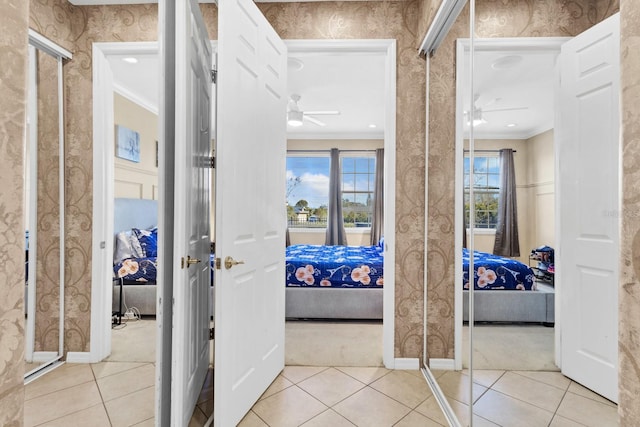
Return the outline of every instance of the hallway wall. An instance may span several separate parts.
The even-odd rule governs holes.
[[[26,119],[26,84],[28,29],[28,4],[22,0],[0,0],[0,9],[2,13],[2,24],[0,28],[0,98],[0,149],[0,205],[0,426],[19,426],[23,417],[24,381],[24,272],[25,246],[23,204],[23,149]]]

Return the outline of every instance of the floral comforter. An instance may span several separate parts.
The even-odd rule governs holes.
[[[381,246],[335,246],[313,245],[292,245],[286,248],[286,287],[335,287],[362,288],[379,288],[383,286],[383,252]]]
[[[534,279],[534,274],[530,267],[516,260],[478,251],[474,251],[474,276],[475,290],[536,290],[536,285]],[[469,289],[469,251],[463,247],[463,285],[464,289]]]

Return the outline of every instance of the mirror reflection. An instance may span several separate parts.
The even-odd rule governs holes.
[[[62,354],[62,287],[64,282],[63,235],[64,160],[60,154],[63,150],[64,143],[61,137],[60,126],[62,114],[61,73],[61,57],[46,46],[45,40],[34,33],[30,34],[27,121],[27,135],[24,146],[25,160],[24,184],[25,192],[25,333],[25,379],[44,368],[54,366]]]
[[[601,170],[616,170],[615,162],[587,170],[588,163],[618,157],[615,140],[618,119],[616,108],[597,109],[594,99],[602,96],[597,105],[617,105],[617,91],[599,91],[603,87],[617,88],[617,59],[614,48],[604,48],[606,38],[615,39],[619,29],[612,4],[596,6],[593,10],[570,10],[558,2],[545,2],[528,8],[482,0],[472,1],[476,12],[470,30],[476,37],[470,50],[470,40],[458,40],[456,58],[451,58],[457,77],[456,169],[457,257],[456,301],[462,302],[457,309],[456,333],[461,335],[462,346],[455,356],[463,371],[441,371],[436,374],[441,389],[462,426],[489,422],[499,425],[519,425],[525,412],[544,426],[564,421],[555,411],[590,407],[595,400],[604,407],[599,426],[615,422],[615,402],[617,398],[616,341],[606,339],[617,336],[616,261],[611,266],[602,258],[590,257],[586,247],[614,244],[608,252],[616,259],[616,225],[601,214],[612,201],[594,201],[590,194],[609,194],[614,204],[620,189]],[[577,412],[568,417],[579,426],[592,422]],[[581,79],[592,72],[604,86],[588,86],[596,79]],[[582,52],[598,44],[589,54],[589,67]],[[463,256],[463,246],[474,256]],[[468,301],[473,288],[473,308]],[[596,144],[594,133],[601,136]]]
[[[473,107],[470,96],[464,100],[465,134],[463,156],[463,190],[465,230],[463,236],[464,321],[468,322],[468,290],[470,285],[468,244],[472,237],[474,245],[474,267],[473,280],[475,293],[474,318],[476,323],[474,345],[474,369],[557,370],[554,361],[554,251],[555,243],[554,198],[554,87],[556,72],[555,66],[559,52],[557,47],[534,49],[523,45],[510,47],[506,40],[501,46],[494,42],[490,48],[477,41],[475,48]],[[472,172],[468,138],[470,127],[475,131],[475,147]],[[472,232],[469,220],[471,188],[474,194],[475,222]],[[463,367],[468,365],[468,349],[463,352]],[[461,73],[468,75],[468,54]]]

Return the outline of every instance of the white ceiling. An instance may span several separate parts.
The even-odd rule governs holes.
[[[320,126],[305,120],[300,128],[288,126],[288,138],[382,138],[384,129],[384,93],[385,59],[382,55],[362,54],[317,54],[290,56],[288,75],[288,93],[302,96],[297,106],[303,111],[315,111],[338,110],[340,115],[325,115],[311,116],[327,124]],[[295,66],[291,66],[292,62],[302,63],[302,68],[297,70]],[[375,124],[375,129],[369,126]]]
[[[339,115],[313,116],[327,125],[319,126],[305,120],[303,126],[297,127],[288,126],[288,136],[293,139],[328,138],[382,138],[384,129],[384,57],[380,55],[363,54],[305,55],[296,55],[294,62],[302,64],[302,68],[290,66],[288,72],[288,94],[299,94],[301,98],[297,105],[302,111],[339,110]],[[127,63],[122,59],[131,55],[111,55],[107,57],[113,71],[116,90],[134,100],[152,111],[158,112],[159,64],[157,55],[135,55],[138,60],[136,64]]]
[[[476,106],[483,110],[482,117],[488,122],[474,127],[474,134],[476,139],[527,139],[552,128],[554,120],[554,86],[555,66],[558,54],[553,52],[533,51],[529,52],[500,50],[502,51],[477,51],[474,60],[474,92],[477,97]],[[469,111],[471,100],[468,94],[463,101],[465,111]],[[465,78],[464,93],[469,94],[468,78]],[[520,108],[509,111],[489,112],[491,110],[505,109]],[[465,70],[469,67],[467,56],[465,66]],[[500,62],[505,62],[506,66],[500,67]],[[468,76],[468,71],[464,71],[463,76]],[[510,124],[516,124],[512,127],[505,127]]]
[[[134,55],[108,55],[107,59],[111,66],[113,73],[114,83],[116,90],[139,104],[156,113],[158,112],[159,92],[159,82],[160,68],[159,59],[157,54],[136,54],[135,57],[138,61],[135,65],[124,61],[123,58],[131,57]]]

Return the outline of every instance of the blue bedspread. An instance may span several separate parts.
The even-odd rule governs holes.
[[[142,283],[147,282],[151,282],[155,285],[157,274],[157,257],[147,257],[145,258],[128,258],[114,264],[114,277],[118,279],[122,279],[129,282],[133,282],[133,281]]]
[[[383,286],[383,252],[381,246],[335,246],[313,245],[293,245],[286,248],[286,287],[322,287],[379,288]]]
[[[474,281],[475,283],[474,290],[536,290],[534,274],[530,267],[516,260],[478,251],[474,251]],[[463,285],[465,289],[469,289],[469,251],[463,247]]]
[[[127,258],[113,265],[114,277],[116,279],[122,279],[126,282],[133,282],[155,284],[157,276],[157,257],[147,257],[143,258]],[[213,277],[215,254],[210,254],[211,278],[213,284]]]

